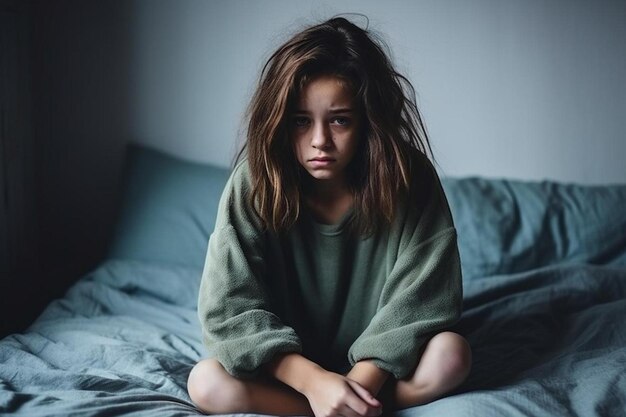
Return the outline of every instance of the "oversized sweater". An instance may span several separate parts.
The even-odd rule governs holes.
[[[304,207],[299,219],[289,231],[280,235],[264,230],[261,221],[248,200],[251,187],[249,168],[245,159],[235,167],[221,197],[215,229],[210,238],[199,294],[198,310],[205,345],[230,374],[239,377],[253,376],[279,353],[298,352],[326,369],[344,373],[358,361],[368,359],[397,378],[405,377],[415,368],[423,345],[433,334],[454,324],[460,315],[462,298],[461,272],[455,230],[448,205],[435,170],[425,157],[416,154],[410,192],[402,201],[392,224],[365,238],[347,228],[353,214],[351,210],[335,225],[318,224]]]

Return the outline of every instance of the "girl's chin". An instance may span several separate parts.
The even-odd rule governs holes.
[[[335,179],[339,177],[335,172],[324,170],[315,170],[313,171],[308,171],[311,177],[316,180],[331,180]]]
[[[309,172],[310,176],[309,178],[312,184],[316,183],[325,187],[336,185],[339,186],[343,186],[345,180],[344,176],[339,173],[333,172],[324,172],[316,171],[314,172]]]
[[[344,173],[342,169],[338,166],[333,166],[321,168],[313,168],[305,165],[301,167],[309,174],[308,179],[315,181],[333,181],[342,180],[344,177]]]

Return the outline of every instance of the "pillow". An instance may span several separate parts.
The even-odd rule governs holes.
[[[491,275],[515,273],[559,263],[581,263],[626,265],[626,185],[586,186],[556,183],[547,181],[533,182],[476,178],[444,178],[442,182],[450,205],[458,235],[459,248],[464,278],[469,279]]]
[[[122,205],[118,222],[108,257],[146,261],[156,261],[202,268],[204,263],[209,236],[213,231],[220,197],[229,175],[229,169],[206,164],[189,162],[140,145],[129,145],[124,176],[124,185]]]
[[[459,250],[465,279],[501,274],[514,273],[563,262],[577,262],[626,265],[626,185],[594,186],[569,185],[552,182],[530,182],[475,178],[443,178],[442,181],[458,233]],[[129,145],[124,178],[124,189],[121,212],[108,258],[117,258],[161,262],[203,268],[208,240],[214,226],[218,203],[230,172],[225,168],[183,160],[140,145]]]

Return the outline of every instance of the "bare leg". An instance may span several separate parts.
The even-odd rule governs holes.
[[[427,344],[414,373],[408,378],[397,381],[394,394],[395,408],[400,409],[430,402],[441,397],[461,384],[469,374],[471,366],[471,350],[469,345],[463,337],[455,333],[449,332],[443,332],[434,336]]]
[[[190,397],[196,406],[205,413],[214,414],[237,413],[251,413],[275,415],[303,415],[314,416],[306,397],[282,383],[268,378],[257,380],[243,380],[235,378],[228,373],[216,359],[206,359],[199,362],[192,370],[189,377],[187,386]]]

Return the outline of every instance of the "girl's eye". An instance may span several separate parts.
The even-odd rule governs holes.
[[[350,119],[346,117],[336,117],[332,119],[332,123],[341,126],[345,126],[350,124]]]
[[[309,121],[307,117],[301,116],[297,116],[293,118],[293,122],[294,126],[299,127],[303,127],[308,125]]]

